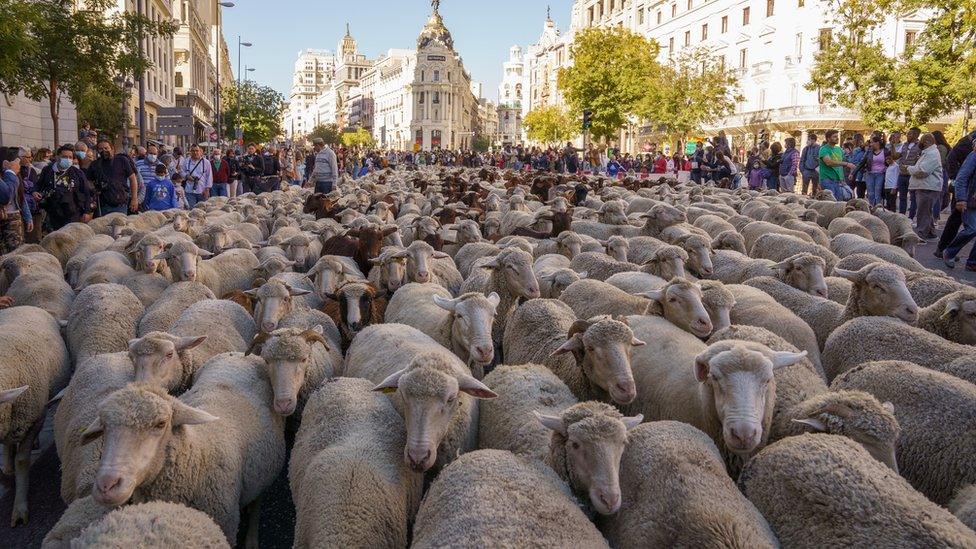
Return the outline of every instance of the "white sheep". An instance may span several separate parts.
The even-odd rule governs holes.
[[[976,291],[969,289],[958,291],[943,297],[931,305],[919,310],[916,326],[953,342],[971,345],[976,345]]]
[[[673,421],[660,421],[642,424],[628,433],[629,442],[621,461],[620,474],[624,504],[616,515],[601,518],[599,525],[613,547],[725,547],[774,548],[779,546],[773,533],[761,514],[739,491],[726,472],[722,457],[715,445],[704,433],[690,425]]]
[[[817,434],[789,437],[769,446],[749,461],[739,479],[741,490],[769,522],[780,543],[786,547],[976,547],[976,534],[957,519],[913,489],[908,482],[874,459],[857,443],[845,437]],[[850,520],[860,516],[871,516],[870,520]]]
[[[390,301],[385,313],[385,322],[405,324],[416,328],[456,354],[459,358],[470,366],[475,377],[481,380],[485,366],[490,365],[494,359],[494,348],[491,335],[496,309],[500,299],[496,292],[485,296],[480,293],[467,293],[453,299],[449,292],[438,285],[410,283],[398,290]]]
[[[570,490],[551,469],[539,462],[516,456],[509,452],[500,450],[481,450],[461,456],[443,471],[431,485],[417,514],[411,547],[422,549],[445,547],[574,547],[591,549],[608,547],[601,534],[580,509]]]
[[[190,242],[177,242],[153,259],[163,259],[167,261],[176,282],[198,280],[213,291],[215,295],[222,296],[234,290],[247,290],[251,288],[254,277],[254,270],[260,263],[254,253],[249,250],[235,249],[227,251],[207,260],[202,259],[213,255]]]
[[[79,279],[76,287],[79,291],[92,284],[120,284],[136,274],[127,257],[120,253],[112,251],[103,251],[91,255],[84,263],[79,274]]]
[[[660,288],[667,284],[666,280],[662,278],[648,273],[640,272],[623,272],[614,275],[606,279],[605,282],[610,285],[620,289],[629,294],[636,295]]]
[[[495,293],[499,295],[500,301],[496,309],[496,319],[492,332],[492,337],[496,347],[500,347],[507,319],[520,299],[531,300],[540,296],[539,284],[534,273],[532,255],[517,248],[506,248],[494,257],[483,259],[472,274],[465,280],[460,289],[460,293],[478,292],[488,295]]]
[[[123,351],[127,349],[128,341],[136,337],[137,324],[144,311],[143,303],[126,287],[116,284],[94,284],[79,292],[72,304],[68,314],[65,339],[75,364],[79,364],[88,358],[98,354]]]
[[[575,233],[568,231],[563,231],[554,238],[540,241],[535,247],[532,255],[537,259],[547,254],[559,254],[571,259],[581,252],[583,244],[582,239]]]
[[[206,339],[190,350],[184,364],[184,374],[179,384],[183,387],[189,387],[192,378],[205,362],[218,354],[233,352],[245,352],[257,332],[257,327],[251,317],[241,305],[229,300],[201,300],[186,308],[168,329],[168,333],[181,338],[195,338],[205,335]]]
[[[49,253],[35,252],[8,254],[0,258],[0,292],[5,293],[18,277],[31,272],[60,273],[62,268],[55,257]]]
[[[546,254],[537,258],[532,267],[540,287],[540,297],[556,299],[572,283],[586,277],[587,273],[578,273],[570,267],[570,260],[566,256],[558,254]]]
[[[137,335],[141,337],[150,332],[166,332],[185,310],[190,306],[199,301],[217,299],[210,289],[198,282],[179,282],[168,286],[152,305],[147,308],[138,323]]]
[[[392,257],[400,259],[406,259],[406,278],[411,282],[422,283],[433,283],[442,286],[455,296],[459,295],[461,287],[464,281],[460,273],[455,267],[453,259],[445,253],[436,251],[431,245],[423,241],[418,240],[413,242],[405,249],[396,253]]]
[[[384,324],[368,327],[358,334],[347,353],[342,375],[368,379],[376,384],[375,390],[392,393],[391,399],[406,423],[407,442],[403,449],[404,461],[417,473],[433,468],[440,469],[460,454],[474,448],[477,431],[477,398],[492,398],[496,395],[471,375],[470,371],[455,355],[415,328],[400,324]]]
[[[453,257],[458,270],[465,279],[469,276],[476,261],[482,258],[496,256],[502,249],[491,242],[481,241],[463,245]]]
[[[47,401],[67,385],[71,372],[71,364],[67,349],[61,337],[58,321],[48,313],[36,307],[20,306],[0,311],[0,411],[0,440],[3,444],[3,473],[14,476],[14,495],[10,522],[11,528],[28,521],[29,470],[32,450],[43,425]]]
[[[924,273],[931,271],[913,258],[913,256],[900,247],[894,245],[877,243],[870,239],[854,234],[840,234],[831,240],[830,250],[839,257],[843,258],[853,254],[868,254],[873,255],[884,261],[897,265],[910,271]]]
[[[407,547],[409,527],[420,503],[423,476],[412,472],[403,461],[402,450],[406,443],[405,423],[387,397],[372,391],[373,383],[362,379],[340,378],[326,383],[311,396],[305,408],[302,425],[297,434],[288,469],[290,486],[296,509],[295,547]]]
[[[75,296],[75,292],[65,281],[60,272],[47,272],[40,270],[33,270],[25,274],[18,276],[6,291],[5,295],[13,299],[13,303],[19,306],[33,306],[44,310],[60,321],[66,319]]]
[[[63,227],[46,235],[41,241],[41,246],[50,253],[55,256],[62,267],[64,266],[74,253],[76,248],[83,242],[95,236],[95,232],[88,225],[81,223],[69,223]]]
[[[774,233],[768,233],[759,237],[751,248],[749,253],[750,257],[767,259],[777,262],[784,260],[799,253],[809,253],[824,260],[827,271],[832,271],[839,259],[833,252],[820,245],[797,238],[793,236]]]
[[[809,294],[821,297],[827,297],[828,289],[824,276],[825,263],[821,258],[808,253],[802,253],[791,256],[778,263],[767,259],[754,259],[736,252],[721,250],[715,252],[714,263],[715,267],[714,278],[726,284],[740,284],[752,278],[764,276],[774,277],[791,286]]]

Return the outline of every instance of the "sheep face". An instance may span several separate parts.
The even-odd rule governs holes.
[[[256,276],[265,280],[269,280],[279,274],[286,272],[290,272],[296,262],[284,259],[277,255],[269,258],[260,265],[254,269]]]
[[[459,222],[455,225],[456,235],[455,243],[460,246],[467,243],[478,242],[482,240],[479,227],[477,223],[471,220],[464,220]]]
[[[682,278],[686,277],[685,266],[689,258],[688,254],[682,249],[675,246],[663,246],[655,252],[654,256],[645,263],[642,270],[668,280],[675,278]]]
[[[183,367],[180,354],[201,344],[208,336],[194,337],[178,337],[167,333],[157,332],[151,332],[140,338],[128,341],[128,355],[134,366],[134,379],[138,382],[142,382],[165,388],[171,388],[177,385],[183,374]]]
[[[688,255],[687,266],[690,271],[704,278],[713,275],[712,251],[709,242],[705,239],[697,235],[690,235],[685,237],[681,241],[681,247],[685,250]]]
[[[277,280],[272,280],[255,290],[249,290],[244,293],[257,301],[254,310],[254,320],[260,330],[266,332],[270,332],[276,329],[281,320],[293,310],[293,297],[306,295],[312,292],[307,290],[293,288]]]
[[[211,253],[218,254],[228,248],[230,243],[230,237],[225,227],[221,226],[212,226],[207,229],[205,235],[199,240],[203,245],[202,247]]]
[[[311,250],[311,240],[307,237],[303,235],[298,235],[287,240],[281,243],[281,246],[284,250],[288,259],[298,265],[300,269],[304,270],[312,268],[317,260],[314,256]]]
[[[454,349],[463,351],[459,353],[460,359],[482,366],[490,364],[494,359],[494,348],[492,338],[492,327],[497,306],[501,300],[497,293],[493,292],[486,297],[481,294],[473,293],[465,294],[455,299],[446,299],[437,295],[433,297],[434,304],[454,314],[451,330],[451,336]]]
[[[179,213],[173,217],[172,224],[173,231],[186,233],[190,227],[190,220],[188,215],[181,213]]]
[[[950,299],[946,305],[945,311],[942,315],[943,319],[948,320],[957,324],[958,337],[958,343],[976,345],[976,295],[967,292]]]
[[[172,272],[176,282],[189,281],[196,281],[198,270],[198,263],[201,257],[206,258],[211,257],[213,253],[200,249],[195,245],[184,242],[180,242],[174,245],[168,245],[163,253],[156,256],[152,259],[162,259],[167,261]]]
[[[118,239],[123,236],[123,231],[127,228],[128,224],[127,218],[123,217],[116,217],[111,220],[109,224],[110,233],[113,239]]]
[[[436,235],[440,229],[440,225],[434,218],[427,216],[415,218],[413,225],[415,232],[415,240],[423,240],[430,236]]]
[[[297,408],[299,392],[305,383],[313,344],[320,343],[328,350],[329,346],[323,335],[323,328],[318,325],[308,330],[301,330],[293,328],[277,330],[269,335],[265,333],[256,335],[246,354],[250,354],[260,348],[260,355],[265,361],[268,377],[271,382],[274,395],[273,407],[276,413],[285,417],[292,415]]]
[[[663,311],[663,317],[680,328],[702,338],[706,337],[712,333],[714,327],[708,312],[703,305],[701,288],[697,285],[677,279],[661,288],[649,291],[640,295],[657,302]]]
[[[450,256],[442,252],[435,251],[433,247],[426,243],[420,240],[415,240],[408,248],[394,255],[394,258],[406,259],[406,276],[409,281],[419,283],[426,283],[431,282],[433,276],[430,269],[430,263],[431,259],[440,259],[449,258]]]
[[[834,268],[834,275],[848,279],[853,283],[851,300],[857,299],[860,310],[858,314],[862,316],[892,316],[913,325],[918,319],[918,308],[906,285],[906,279],[902,269],[893,265],[878,262],[868,265],[857,271],[850,271]]]
[[[340,287],[333,299],[339,302],[340,316],[340,328],[343,332],[344,336],[350,340],[361,330],[371,324],[373,313],[373,301],[376,296],[376,290],[371,284],[356,282],[350,282]]]
[[[798,353],[770,351],[763,353],[732,341],[725,341],[714,344],[696,358],[695,373],[697,380],[702,384],[708,407],[713,408],[722,427],[723,440],[731,452],[740,456],[747,457],[761,445],[768,435],[767,430],[775,396],[773,370],[794,364],[806,356],[806,352]]]
[[[780,279],[791,286],[809,294],[824,298],[828,298],[828,288],[824,276],[825,263],[823,259],[811,254],[804,253],[795,255],[779,263],[774,267],[779,273]]]
[[[461,400],[460,395],[461,391],[477,398],[493,398],[498,396],[486,386],[468,374],[456,374],[451,365],[444,357],[434,354],[417,356],[408,367],[391,375],[373,389],[391,394],[396,391],[402,400],[406,432],[406,444],[404,450],[405,463],[415,472],[424,472],[436,463],[438,447],[450,428],[456,414],[460,412]]]
[[[501,219],[494,217],[489,217],[484,220],[483,224],[484,228],[484,235],[486,238],[500,233],[501,227]]]
[[[546,282],[548,285],[548,293],[545,297],[553,299],[558,299],[568,286],[584,277],[588,273],[577,273],[571,269],[563,268],[554,271],[540,278],[540,282]]]
[[[558,253],[572,259],[581,252],[582,246],[582,241],[576,233],[564,232],[556,238]]]
[[[872,457],[888,466],[897,474],[896,443],[901,430],[894,413],[894,405],[889,402],[881,403],[871,395],[860,391],[834,390],[813,397],[801,403],[794,422],[802,424],[817,432],[846,436],[861,444]]]
[[[731,325],[730,314],[735,305],[735,299],[733,294],[725,288],[721,282],[715,281],[702,281],[701,285],[702,293],[702,301],[703,305],[707,311],[712,324],[712,334]]]
[[[528,253],[518,249],[508,248],[488,262],[481,266],[501,275],[512,294],[523,299],[534,299],[540,296],[539,285],[534,272],[532,256]]]
[[[635,338],[631,329],[623,322],[604,317],[594,322],[588,321],[578,321],[572,325],[567,336],[567,341],[553,352],[552,356],[572,352],[589,381],[608,393],[614,402],[621,404],[628,404],[636,398],[636,388],[630,360],[632,347],[645,345],[645,342]]]
[[[134,254],[136,257],[136,264],[142,272],[147,274],[158,273],[164,273],[166,265],[165,260],[155,258],[164,252],[165,244],[157,238],[144,238],[134,247]]]
[[[629,243],[625,238],[617,236],[613,236],[608,239],[604,245],[606,249],[606,253],[612,258],[617,261],[623,262],[627,262],[627,254],[630,248]]]
[[[139,384],[132,384],[108,396],[99,406],[98,416],[82,434],[81,445],[87,444],[100,437],[104,437],[104,446],[93,486],[92,496],[97,503],[109,506],[121,505],[130,499],[135,489],[142,484],[155,478],[161,470],[164,462],[165,450],[173,435],[174,430],[182,426],[208,423],[219,419],[211,414],[189,406],[166,394],[162,390]]]
[[[314,280],[313,286],[316,294],[323,299],[329,299],[336,294],[338,288],[350,278],[345,271],[345,267],[341,262],[331,258],[321,258],[312,269],[306,274]]]
[[[388,257],[380,260],[372,260],[381,262],[378,266],[380,270],[380,282],[390,293],[394,292],[407,282],[407,259],[399,257]]]

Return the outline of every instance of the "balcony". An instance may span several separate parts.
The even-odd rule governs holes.
[[[752,69],[752,76],[758,76],[768,74],[771,72],[773,65],[772,61],[764,61],[753,64]]]

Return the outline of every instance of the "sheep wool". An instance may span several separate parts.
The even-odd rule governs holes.
[[[75,364],[79,364],[88,358],[99,354],[123,351],[127,350],[129,340],[136,337],[137,324],[144,311],[143,303],[126,287],[116,284],[94,284],[79,292],[71,306],[67,319],[66,340]]]
[[[959,491],[954,499],[948,505],[948,509],[964,524],[976,532],[976,485],[968,485]]]
[[[931,305],[920,310],[916,326],[956,343],[971,345],[976,345],[976,291],[969,289],[958,291],[943,297]]]
[[[175,547],[207,549],[230,549],[229,544],[220,529],[209,516],[197,510],[175,503],[157,501],[118,508],[84,529],[78,537],[71,541],[71,548],[110,548],[139,547],[165,549]]]
[[[175,283],[166,288],[153,304],[146,309],[144,315],[140,318],[137,332],[140,337],[150,332],[166,332],[185,310],[196,302],[216,299],[212,291],[201,283],[188,281]]]
[[[33,306],[44,310],[60,321],[66,319],[75,297],[75,292],[65,281],[59,272],[47,272],[39,270],[26,273],[17,277],[10,286],[5,294],[13,299],[14,303],[20,306]]]
[[[726,472],[722,457],[712,440],[701,431],[687,424],[673,421],[657,421],[643,424],[630,431],[628,445],[623,454],[620,471],[623,502],[619,512],[614,516],[601,517],[598,523],[612,546],[622,549],[644,547],[724,547],[775,548],[779,545],[768,524],[753,504],[742,495]]]
[[[784,547],[971,547],[976,545],[976,535],[946,510],[929,501],[889,468],[873,459],[859,444],[847,438],[833,435],[804,435],[786,438],[766,448],[748,462],[739,480],[741,490],[766,518]]]
[[[187,386],[197,371],[211,358],[222,353],[233,352],[245,352],[257,332],[257,328],[252,318],[243,307],[236,303],[226,300],[203,300],[190,305],[179,317],[167,331],[173,335],[183,337],[197,337],[206,335],[207,339],[200,345],[188,351],[188,359],[184,366],[183,386]]]
[[[409,528],[420,502],[423,475],[411,471],[404,462],[402,452],[406,437],[403,421],[388,398],[372,390],[374,384],[364,379],[338,378],[323,385],[311,396],[305,409],[302,425],[297,434],[289,465],[289,480],[296,507],[295,547],[355,547],[398,548],[407,546]]]
[[[512,547],[559,548],[570,547],[586,549],[607,547],[606,541],[580,509],[569,489],[552,470],[539,462],[520,457],[503,450],[480,450],[462,456],[441,472],[428,491],[418,512],[413,532],[413,547],[418,549],[457,547]]]

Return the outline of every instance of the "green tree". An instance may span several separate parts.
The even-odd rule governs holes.
[[[225,135],[234,135],[237,127],[242,130],[244,141],[260,143],[268,141],[276,137],[282,132],[281,121],[284,105],[284,98],[280,93],[269,87],[260,85],[252,81],[242,82],[239,89],[236,84],[222,88],[222,99],[224,126],[223,130]]]
[[[341,140],[341,133],[336,123],[330,124],[321,124],[317,126],[306,136],[309,140],[317,138],[321,138],[327,144],[331,146],[339,144]]]
[[[587,109],[592,111],[592,134],[596,137],[612,138],[630,117],[637,115],[641,106],[657,94],[660,88],[661,65],[657,61],[659,47],[656,42],[621,28],[608,29],[593,27],[584,30],[577,34],[570,49],[574,63],[571,67],[559,69],[558,85],[570,107],[571,116],[575,119],[581,118],[582,112]]]
[[[139,37],[168,36],[177,30],[176,24],[168,21],[157,21],[129,12],[115,12],[116,0],[81,0],[71,3],[60,0],[4,0],[13,3],[11,7],[27,21],[30,41],[21,51],[17,70],[0,75],[0,86],[8,93],[22,92],[33,100],[46,99],[53,125],[53,143],[60,143],[59,117],[62,100],[65,96],[74,103],[83,100],[84,94],[96,90],[108,90],[116,76],[138,76],[153,65],[145,52],[139,52]]]
[[[74,100],[79,120],[86,120],[90,123],[92,128],[97,128],[99,132],[114,136],[120,135],[125,121],[121,109],[121,103],[123,99],[123,91],[113,83],[106,85],[95,82],[87,82]]]
[[[22,91],[23,87],[20,82],[23,77],[20,66],[24,59],[31,57],[33,49],[36,45],[27,29],[33,26],[37,13],[31,6],[22,0],[0,0],[0,11],[3,15],[0,19],[0,93],[7,93],[14,95]]]
[[[479,152],[486,152],[490,149],[491,145],[491,139],[487,136],[483,135],[479,135],[475,137],[472,146],[473,150]]]
[[[564,110],[555,106],[537,108],[527,113],[522,123],[526,128],[527,137],[531,140],[549,145],[556,145],[570,140],[580,133],[577,127],[581,124],[576,121]]]
[[[708,51],[700,49],[695,51],[678,53],[663,70],[663,81],[667,82],[667,86],[660,86],[658,92],[646,95],[639,111],[640,115],[661,132],[679,138],[682,144],[689,134],[697,132],[705,125],[714,123],[734,111],[736,102],[741,100],[734,73],[716,62]]]
[[[359,128],[352,131],[346,131],[341,134],[341,140],[343,145],[350,148],[357,148],[368,149],[375,146],[375,140],[370,132],[362,128]]]

